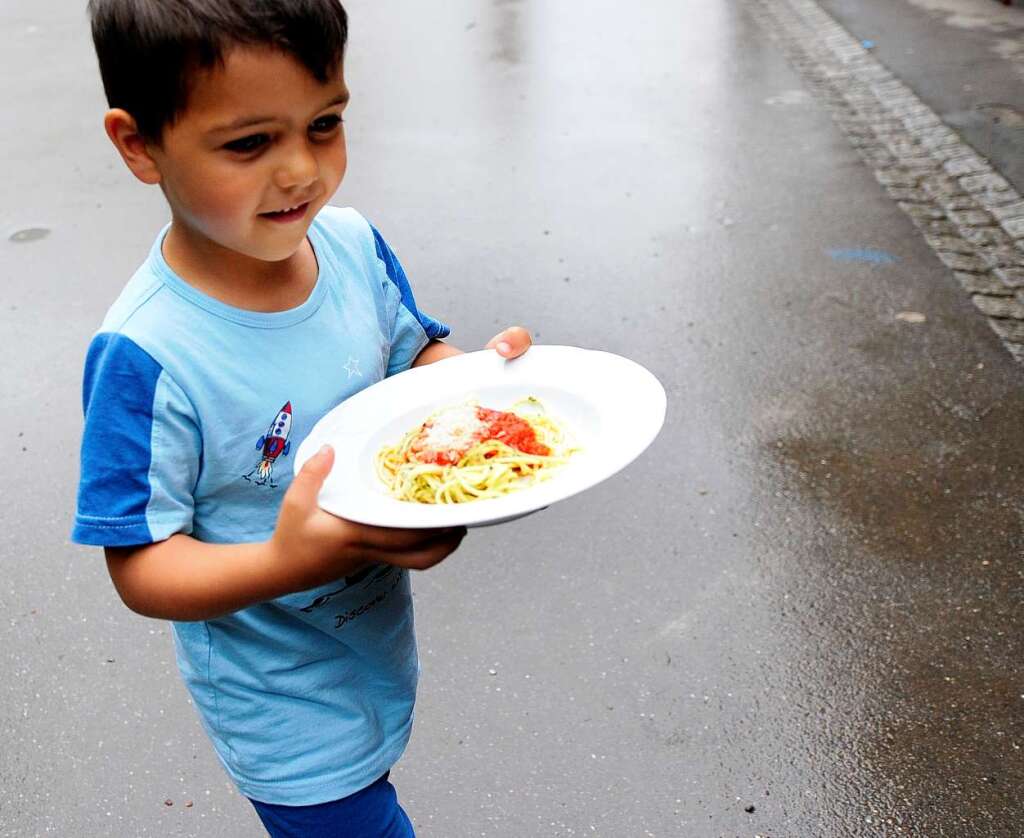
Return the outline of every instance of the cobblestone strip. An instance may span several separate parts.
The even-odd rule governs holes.
[[[824,101],[833,118],[883,186],[923,234],[926,241],[948,267],[1015,359],[1024,363],[1024,199],[998,172],[865,48],[813,0],[752,0],[747,7],[781,47],[812,90]]]

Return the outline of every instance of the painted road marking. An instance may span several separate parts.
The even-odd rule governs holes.
[[[897,257],[887,251],[864,248],[832,248],[827,250],[828,255],[835,261],[844,262],[856,262],[874,264],[892,264],[898,261]]]

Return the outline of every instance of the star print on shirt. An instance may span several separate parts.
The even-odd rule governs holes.
[[[347,362],[343,367],[348,374],[348,379],[355,375],[362,377],[363,374],[359,368],[359,359],[350,356]]]

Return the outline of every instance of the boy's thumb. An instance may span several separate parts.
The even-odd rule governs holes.
[[[322,484],[332,468],[334,460],[334,452],[332,446],[324,445],[319,451],[307,460],[293,480],[289,490],[290,494],[302,503],[315,504]]]

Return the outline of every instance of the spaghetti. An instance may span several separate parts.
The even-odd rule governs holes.
[[[548,413],[538,399],[530,397],[515,404],[511,411],[497,411],[469,402],[437,411],[417,428],[408,432],[397,445],[382,447],[376,458],[377,473],[394,497],[406,501],[437,504],[450,504],[497,497],[534,485],[547,478],[577,450],[568,443],[562,425]]]

